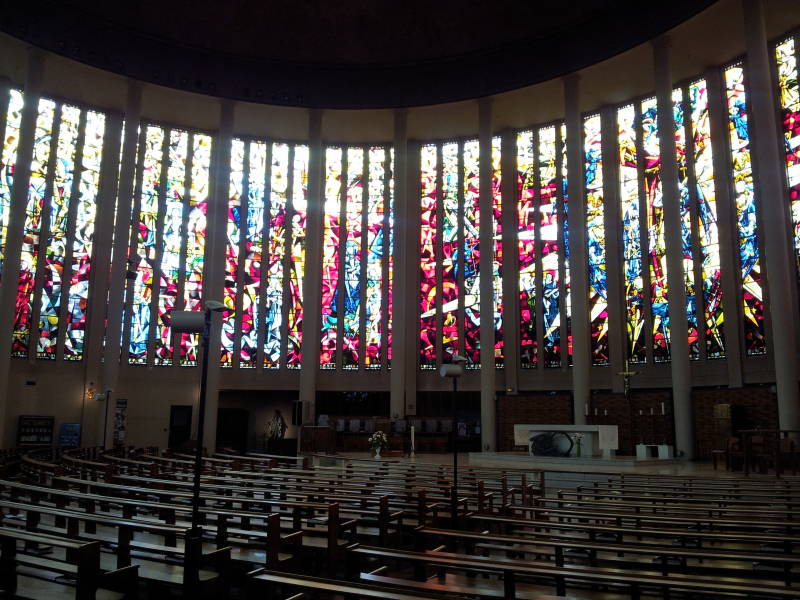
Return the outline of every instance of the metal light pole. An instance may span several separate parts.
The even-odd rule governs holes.
[[[457,426],[457,406],[456,401],[458,388],[457,387],[458,378],[463,375],[466,358],[457,354],[452,357],[452,362],[441,366],[440,371],[440,375],[445,378],[451,378],[453,382],[452,415],[451,437],[453,453],[453,479],[451,491],[451,505],[452,519],[454,528],[458,526],[458,517],[457,513],[458,505],[458,469]]]
[[[195,536],[200,534],[200,482],[202,470],[202,454],[204,439],[204,431],[208,369],[211,316],[213,312],[223,312],[227,310],[224,304],[217,301],[207,301],[203,313],[188,311],[173,311],[172,316],[172,327],[175,332],[200,333],[202,345],[201,375],[197,434],[192,495],[192,532]]]

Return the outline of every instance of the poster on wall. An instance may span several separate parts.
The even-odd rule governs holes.
[[[124,445],[126,436],[127,422],[127,399],[119,398],[116,401],[113,436],[113,441],[115,446],[119,446]]]
[[[59,447],[66,448],[74,448],[80,446],[81,434],[81,424],[76,422],[69,422],[67,423],[62,423],[60,427],[59,438]]]

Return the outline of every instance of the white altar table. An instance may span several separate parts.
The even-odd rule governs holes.
[[[530,440],[535,434],[550,432],[562,432],[570,435],[578,432],[583,434],[582,446],[582,457],[601,456],[605,458],[612,458],[618,448],[618,427],[614,425],[575,425],[521,424],[514,424],[514,444],[528,446],[529,453],[533,455],[532,446]],[[570,456],[576,456],[577,445],[573,445]]]

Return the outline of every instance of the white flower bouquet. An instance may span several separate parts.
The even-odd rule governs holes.
[[[374,433],[368,438],[368,442],[371,449],[379,452],[384,449],[388,447],[388,439],[386,435],[383,431],[378,430]]]

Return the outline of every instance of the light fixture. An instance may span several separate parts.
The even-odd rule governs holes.
[[[467,361],[465,357],[455,354],[452,358],[450,363],[441,365],[439,372],[441,377],[452,379],[453,383],[451,436],[453,455],[453,484],[451,490],[451,502],[452,524],[455,529],[458,524],[458,471],[457,424],[456,401],[458,388],[457,387],[458,378],[464,374],[464,366]]]
[[[207,381],[208,375],[209,346],[211,322],[211,313],[229,310],[224,304],[218,301],[210,300],[204,304],[205,309],[202,313],[194,311],[173,311],[171,315],[171,324],[174,331],[186,333],[197,333],[201,335],[203,355],[201,365],[201,377],[196,446],[195,454],[193,488],[192,499],[192,534],[199,538],[202,534],[199,527],[200,519],[199,511],[200,503],[200,480],[202,469],[202,453],[204,438]]]

